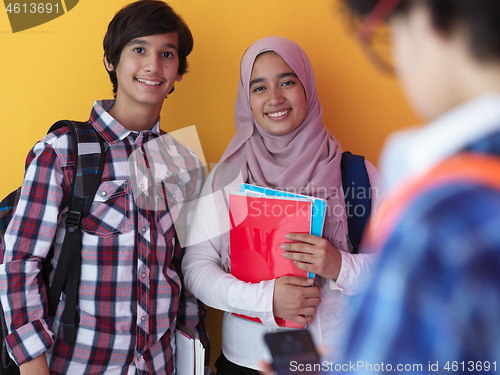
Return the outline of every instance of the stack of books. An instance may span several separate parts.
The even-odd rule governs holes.
[[[326,209],[326,201],[322,199],[249,184],[241,184],[240,192],[229,192],[229,215],[231,223],[230,237],[231,251],[231,274],[243,281],[257,283],[261,281],[274,279],[284,276],[296,276],[314,278],[314,274],[299,269],[294,262],[283,257],[283,251],[280,246],[283,242],[291,242],[284,237],[288,233],[308,233],[321,237],[323,229]],[[279,318],[275,318],[278,325],[283,327],[300,328],[304,327],[292,321]],[[258,318],[236,315],[257,322],[261,322]]]
[[[176,374],[181,375],[204,375],[205,350],[200,340],[196,336],[195,332],[184,325],[177,323],[175,334],[176,340]]]

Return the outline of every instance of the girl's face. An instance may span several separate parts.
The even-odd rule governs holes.
[[[307,102],[304,87],[294,72],[282,58],[274,52],[265,52],[257,57],[254,63],[250,80],[249,97],[249,101],[252,112],[258,124],[264,129],[274,135],[282,135],[290,133],[294,130],[301,124],[305,117],[307,112]]]

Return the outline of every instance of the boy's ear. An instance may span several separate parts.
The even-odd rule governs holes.
[[[104,56],[104,62],[106,69],[110,72],[114,70],[114,68],[112,64],[108,62],[107,58],[108,57]]]
[[[180,81],[182,80],[183,76],[184,75],[178,74],[177,75],[175,81],[181,82]]]

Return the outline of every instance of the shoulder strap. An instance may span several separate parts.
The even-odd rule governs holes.
[[[9,222],[10,222],[14,209],[17,204],[19,197],[20,191],[20,187],[12,192],[7,196],[0,202],[0,242],[2,240]]]
[[[66,287],[66,296],[64,316],[64,325],[63,338],[65,342],[74,342],[76,337],[76,308],[81,267],[81,243],[82,239],[81,220],[89,212],[95,195],[100,183],[105,160],[105,151],[103,139],[90,123],[64,120],[54,124],[48,132],[54,131],[64,126],[68,127],[73,143],[73,156],[74,160],[73,171],[73,177],[68,205],[68,212],[66,222],[66,232],[61,251],[49,293],[49,315],[54,317],[56,312],[62,290]]]
[[[385,198],[378,208],[367,229],[367,244],[369,248],[381,249],[406,210],[419,198],[430,191],[449,184],[458,184],[464,181],[481,185],[495,190],[500,191],[500,160],[497,156],[486,154],[478,154],[470,152],[466,152],[450,157],[423,175],[407,181],[404,186],[393,192]]]
[[[371,213],[371,195],[370,182],[365,163],[365,158],[360,155],[355,155],[346,150],[342,155],[341,166],[342,178],[348,226],[349,237],[353,246],[353,253],[358,253],[361,240],[367,223]]]

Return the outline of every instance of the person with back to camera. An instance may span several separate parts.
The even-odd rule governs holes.
[[[114,87],[115,100],[96,101],[92,109],[89,122],[104,140],[106,148],[103,176],[90,212],[83,220],[81,277],[78,296],[76,337],[74,342],[65,342],[63,335],[64,293],[53,323],[47,315],[45,286],[38,274],[50,247],[54,243],[54,259],[58,260],[65,231],[65,222],[72,170],[70,157],[73,153],[71,139],[64,129],[48,135],[36,144],[29,155],[20,199],[2,243],[0,274],[2,303],[10,333],[6,340],[10,355],[20,367],[21,374],[172,374],[175,370],[175,329],[178,321],[198,331],[204,345],[208,345],[204,324],[205,310],[183,287],[180,267],[183,254],[169,210],[139,204],[132,192],[134,182],[128,158],[137,150],[151,164],[146,150],[148,141],[161,139],[168,152],[162,155],[165,160],[175,160],[175,166],[167,163],[166,168],[197,170],[196,177],[179,183],[178,188],[195,192],[203,181],[203,168],[195,154],[160,130],[160,112],[165,98],[186,72],[188,56],[194,46],[191,32],[183,20],[162,0],[142,0],[127,5],[117,13],[109,25],[104,40],[104,62]],[[166,198],[148,193],[144,199],[161,200]]]
[[[496,0],[471,1],[467,0],[344,0],[349,12],[363,21],[357,33],[380,67],[391,68],[379,55],[373,54],[376,41],[372,37],[380,25],[387,24],[391,33],[395,71],[409,102],[418,114],[430,122],[424,127],[404,130],[389,137],[382,153],[381,169],[388,186],[385,202],[381,204],[370,225],[364,248],[380,253],[373,277],[349,328],[344,353],[337,367],[329,367],[329,372],[350,373],[348,364],[360,362],[360,366],[351,369],[359,374],[406,372],[478,374],[483,373],[498,373],[500,352],[500,231],[500,3]]]
[[[350,254],[340,170],[341,150],[340,144],[326,128],[323,122],[323,113],[316,89],[313,69],[305,52],[294,42],[282,37],[266,37],[252,44],[243,55],[235,111],[236,132],[216,168],[212,171],[203,188],[202,197],[214,197],[200,201],[192,231],[199,236],[187,250],[182,264],[186,285],[193,294],[207,305],[225,311],[222,332],[222,353],[216,364],[219,374],[257,374],[257,363],[266,351],[262,334],[279,328],[274,317],[285,318],[307,326],[319,344],[331,335],[339,337],[347,317],[346,296],[359,292],[373,260],[374,254]],[[228,216],[227,207],[216,193],[220,191],[239,191],[239,181],[324,198],[328,206],[323,238],[308,234],[292,233],[288,238],[296,243],[284,245],[284,255],[297,262],[298,268],[316,273],[316,280],[289,276],[253,284],[240,281],[229,273],[229,233],[223,228]],[[370,163],[366,162],[373,189],[377,189],[378,172]],[[262,324],[238,317],[231,313],[260,318]],[[241,178],[233,178],[228,167],[236,167],[236,174]]]

